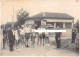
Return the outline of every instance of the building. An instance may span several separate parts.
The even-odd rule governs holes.
[[[66,31],[67,32],[63,32],[62,35],[63,36],[64,36],[68,37],[66,36],[71,37],[72,31],[74,20],[75,19],[71,16],[65,13],[56,13],[46,12],[42,12],[42,13],[35,15],[27,19],[26,18],[25,25],[27,24],[31,24],[29,25],[33,24],[37,26],[34,28],[37,28],[42,25],[46,25],[48,28],[49,29],[56,29],[57,27],[58,25],[59,27],[59,29],[65,29]],[[53,34],[55,33],[50,33]]]

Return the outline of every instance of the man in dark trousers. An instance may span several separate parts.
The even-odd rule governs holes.
[[[7,30],[5,29],[3,29],[3,49],[5,49],[5,47],[7,36]]]
[[[11,51],[15,50],[13,48],[14,41],[14,38],[11,28],[9,26],[8,31],[8,35],[9,43],[10,51]]]
[[[61,34],[63,33],[59,32],[56,32],[55,35],[56,42],[57,46],[57,48],[60,48],[61,46]],[[59,28],[58,25],[57,28]]]
[[[74,27],[72,30],[72,43],[75,43],[76,33],[75,29],[76,30]]]

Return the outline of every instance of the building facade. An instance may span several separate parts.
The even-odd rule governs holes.
[[[63,13],[53,13],[47,12],[43,12],[39,14],[33,16],[28,19],[26,19],[25,24],[25,25],[30,24],[28,25],[33,25],[33,24],[37,26],[35,26],[36,30],[39,26],[47,26],[49,30],[50,28],[52,30],[57,29],[57,26],[59,26],[59,29],[63,30],[63,29],[67,31],[65,32],[64,33],[63,31],[62,36],[71,37],[72,35],[72,30],[74,22],[74,18],[71,16],[67,14]],[[51,36],[55,35],[53,34],[55,33],[50,33]]]

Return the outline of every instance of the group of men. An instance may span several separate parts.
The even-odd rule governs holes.
[[[3,29],[3,50],[5,48],[5,44],[7,40],[7,43],[10,49],[10,51],[13,51],[14,50],[14,46],[16,46],[17,49],[18,47],[18,45],[21,44],[23,48],[24,47],[31,47],[29,46],[34,47],[35,47],[36,42],[35,39],[37,39],[37,45],[44,46],[44,45],[49,46],[49,36],[47,32],[35,32],[36,28],[35,30],[35,26],[32,26],[28,25],[24,26],[22,25],[21,27],[17,26],[18,27],[14,29],[14,30],[10,28],[12,27],[10,27],[7,29]],[[44,30],[45,29],[46,31],[47,28],[41,26],[36,30]],[[31,42],[31,45],[28,44]],[[30,42],[30,40],[31,40],[31,41]]]

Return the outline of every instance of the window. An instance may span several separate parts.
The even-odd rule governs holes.
[[[58,25],[60,27],[58,28],[63,28],[63,23],[61,22],[56,22],[56,29]]]
[[[51,24],[54,25],[54,22],[47,22],[47,24]]]
[[[54,22],[47,22],[47,24],[46,24],[49,29],[53,29],[54,27]]]
[[[72,23],[65,23],[65,28],[72,28]]]

